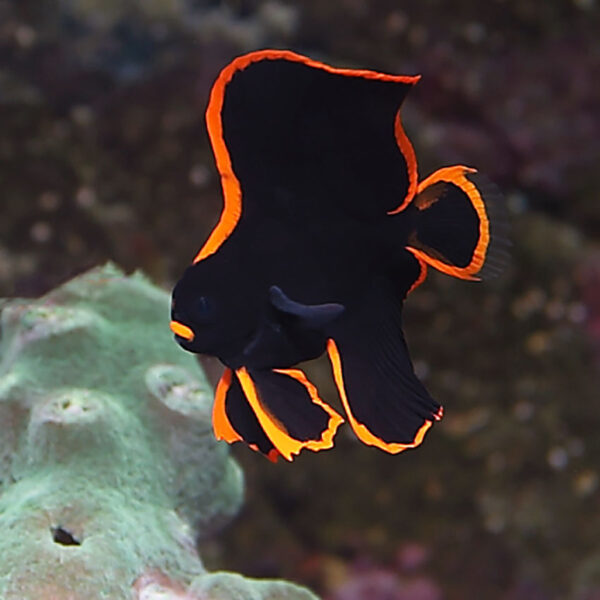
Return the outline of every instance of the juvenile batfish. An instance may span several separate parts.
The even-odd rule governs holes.
[[[220,220],[173,291],[171,328],[179,344],[188,351],[217,356],[226,368],[217,387],[213,413],[214,432],[218,439],[244,442],[273,460],[281,455],[289,461],[304,448],[316,451],[331,448],[343,417],[320,397],[319,391],[295,365],[327,353],[346,418],[360,440],[392,454],[418,446],[433,423],[442,418],[443,410],[415,376],[403,334],[401,320],[403,300],[425,279],[428,265],[456,278],[475,280],[498,273],[505,260],[501,197],[494,186],[467,166],[444,167],[419,182],[415,152],[403,129],[399,107],[420,76],[389,75],[372,71],[335,68],[289,51],[262,50],[239,57],[223,69],[212,88],[205,118],[223,190],[224,207]]]

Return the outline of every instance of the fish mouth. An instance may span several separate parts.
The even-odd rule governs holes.
[[[170,330],[174,333],[176,337],[189,342],[193,342],[195,335],[191,328],[177,321],[173,320],[170,323]]]

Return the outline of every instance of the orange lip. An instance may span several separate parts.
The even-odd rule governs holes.
[[[190,328],[183,324],[179,322],[175,321],[170,321],[170,328],[173,333],[191,342],[194,338],[194,333]]]

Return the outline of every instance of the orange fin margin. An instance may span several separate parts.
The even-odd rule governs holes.
[[[427,276],[427,263],[419,257],[414,257],[418,260],[420,268],[420,273],[418,277],[407,291],[407,295],[409,294],[419,287],[425,280]]]
[[[358,422],[352,413],[346,392],[344,382],[341,359],[336,343],[333,339],[329,339],[327,345],[327,351],[332,367],[334,379],[344,408],[347,414],[348,420],[353,430],[359,439],[365,444],[375,446],[382,450],[392,454],[397,454],[407,449],[414,448],[420,445],[424,439],[425,435],[432,425],[432,421],[426,420],[422,426],[417,432],[412,443],[404,444],[406,443],[385,442],[376,436],[364,425]],[[435,420],[441,419],[443,414],[443,409],[441,408],[435,416]]]
[[[256,386],[247,370],[243,367],[236,370],[236,374],[249,403],[265,433],[277,450],[286,460],[290,461],[304,448],[317,451],[333,447],[333,439],[337,429],[344,419],[336,411],[321,400],[315,386],[310,383],[302,371],[291,369],[278,369],[273,371],[292,377],[304,385],[312,401],[328,413],[329,419],[327,428],[318,440],[297,440],[290,435],[284,425],[274,416],[270,413],[262,403]]]
[[[490,224],[484,201],[476,185],[468,179],[466,175],[476,173],[477,169],[459,165],[439,169],[420,182],[417,189],[417,194],[421,193],[424,189],[438,182],[447,182],[456,185],[467,195],[473,206],[479,219],[479,237],[470,264],[464,267],[460,267],[449,264],[435,258],[423,251],[408,245],[407,249],[418,259],[424,261],[431,266],[444,273],[462,279],[476,281],[481,280],[477,275],[485,263],[487,250],[490,242]]]
[[[394,215],[404,210],[410,203],[417,192],[418,170],[416,156],[414,149],[410,141],[403,128],[401,119],[400,110],[398,110],[395,121],[394,129],[396,141],[401,152],[406,162],[409,179],[409,186],[406,196],[400,205],[394,210],[388,211],[387,215]]]
[[[236,442],[246,442],[251,449],[257,452],[261,452],[257,444],[247,442],[241,434],[235,430],[228,417],[226,412],[225,403],[226,397],[231,385],[233,373],[230,368],[226,368],[216,387],[212,416],[213,430],[216,439],[225,441],[230,444]],[[273,463],[277,462],[280,453],[274,447],[267,452],[262,454]]]
[[[212,88],[206,113],[207,128],[221,182],[224,201],[223,211],[217,224],[202,247],[193,260],[194,264],[215,253],[236,227],[242,215],[242,196],[241,185],[234,172],[230,155],[225,142],[223,133],[222,112],[226,87],[237,71],[242,70],[254,62],[281,59],[305,64],[311,67],[320,69],[333,74],[409,84],[413,85],[419,81],[420,76],[392,75],[364,69],[337,68],[288,50],[260,50],[237,57],[221,71]],[[395,123],[395,134],[398,145],[406,161],[409,174],[409,190],[401,206],[392,212],[399,212],[408,204],[416,192],[417,178],[415,151],[403,130],[398,110]]]
[[[215,393],[215,397],[213,406],[212,419],[214,434],[217,440],[223,440],[229,443],[239,441],[243,441],[242,437],[233,427],[227,416],[225,408],[225,399],[231,384],[232,376],[232,370],[229,368],[225,368],[224,372],[217,385]]]

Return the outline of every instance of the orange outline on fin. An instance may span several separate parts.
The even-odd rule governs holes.
[[[414,291],[417,288],[424,282],[427,276],[427,263],[419,257],[415,257],[419,263],[420,267],[420,273],[417,279],[413,283],[407,292],[407,295]]]
[[[226,414],[225,405],[226,395],[231,385],[232,370],[226,367],[219,381],[216,388],[212,414],[213,431],[217,440],[223,440],[229,443],[240,441],[244,441],[242,436],[235,430]]]
[[[291,376],[301,382],[306,388],[313,402],[325,410],[330,416],[327,428],[321,435],[319,440],[300,441],[290,436],[282,423],[265,409],[261,402],[254,382],[246,369],[243,367],[236,370],[236,374],[249,403],[265,433],[277,450],[286,460],[290,461],[304,448],[317,451],[333,447],[333,438],[339,425],[343,422],[344,418],[322,401],[319,397],[316,387],[308,381],[304,373],[298,370],[286,369],[278,369],[273,371]]]
[[[316,386],[309,381],[304,372],[298,369],[273,369],[273,371],[279,373],[287,375],[297,380],[306,388],[313,403],[317,405],[327,412],[330,418],[327,427],[321,435],[320,440],[309,440],[307,443],[307,448],[316,451],[333,447],[333,439],[339,426],[344,422],[344,418],[328,404],[321,399]]]
[[[418,170],[416,156],[414,149],[410,141],[403,128],[399,109],[396,115],[394,131],[396,140],[399,148],[406,162],[409,179],[407,194],[402,203],[395,209],[388,211],[387,215],[393,215],[398,213],[405,209],[410,203],[417,192]]]
[[[255,61],[281,59],[304,64],[333,74],[409,84],[413,85],[419,81],[420,76],[408,76],[385,74],[370,70],[358,69],[336,68],[290,51],[282,50],[260,50],[237,57],[221,71],[212,88],[206,114],[207,127],[218,171],[220,175],[224,201],[224,208],[217,224],[192,262],[196,263],[215,253],[234,230],[241,216],[242,210],[242,196],[241,185],[233,170],[231,159],[223,136],[222,111],[226,87],[237,71],[242,70]],[[399,208],[395,209],[393,213],[399,212],[410,202],[416,191],[417,175],[415,154],[411,144],[403,130],[398,110],[395,121],[395,134],[398,145],[406,161],[409,174],[409,189],[405,198]]]
[[[332,367],[335,382],[343,405],[348,417],[351,427],[359,439],[365,444],[375,446],[391,454],[396,454],[408,449],[417,447],[421,444],[427,432],[434,422],[426,420],[417,432],[413,441],[407,444],[392,442],[385,442],[372,433],[365,425],[358,422],[352,412],[348,400],[345,388],[340,354],[334,340],[330,338],[327,344],[327,351]],[[441,408],[436,414],[435,419],[441,418],[443,411]]]
[[[453,183],[467,195],[473,206],[479,218],[479,238],[473,253],[473,258],[467,267],[457,267],[443,262],[430,256],[425,252],[409,246],[405,246],[417,259],[421,259],[440,271],[449,275],[462,279],[476,281],[481,279],[474,275],[481,270],[485,262],[486,254],[490,240],[489,221],[484,202],[479,191],[475,185],[467,179],[466,174],[471,173],[477,173],[476,169],[460,165],[442,168],[430,175],[418,185],[417,194],[429,186],[439,181]]]

